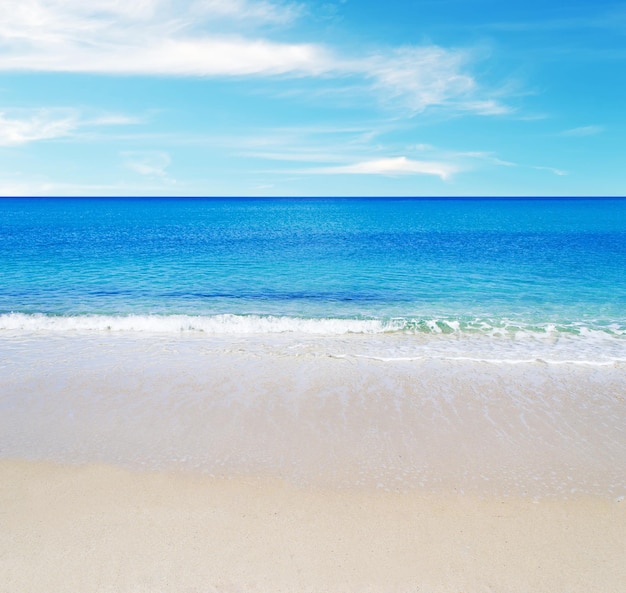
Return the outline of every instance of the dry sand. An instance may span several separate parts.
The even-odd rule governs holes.
[[[38,462],[4,460],[0,462],[0,591],[8,593],[182,593],[267,591],[272,592],[382,592],[407,591],[425,593],[618,593],[626,591],[626,501],[597,497],[545,498],[535,502],[529,498],[440,494],[413,489],[397,493],[372,489],[304,488],[271,478],[223,479],[186,473],[135,472],[104,465],[69,466]]]

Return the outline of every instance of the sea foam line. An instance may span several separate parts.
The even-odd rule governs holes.
[[[500,365],[504,364],[511,365],[532,365],[536,364],[555,365],[574,365],[600,367],[616,367],[626,364],[626,358],[611,358],[606,360],[568,359],[549,359],[540,357],[532,358],[497,358],[481,356],[479,357],[450,355],[445,353],[438,353],[428,352],[427,354],[416,356],[390,356],[359,354],[331,354],[333,358],[343,359],[356,358],[370,360],[385,363],[408,362],[418,362],[430,360],[442,360],[459,362],[482,363]]]
[[[29,332],[96,332],[201,333],[218,335],[249,334],[298,333],[316,335],[373,334],[445,335],[452,336],[476,335],[504,338],[543,340],[564,339],[606,340],[626,342],[626,323],[585,324],[578,322],[563,324],[526,324],[503,319],[464,319],[442,318],[424,319],[396,317],[383,319],[363,318],[317,318],[288,316],[220,314],[212,315],[57,315],[14,313],[0,314],[0,331]]]
[[[394,331],[393,327],[380,320],[368,319],[301,318],[284,316],[269,316],[224,314],[207,316],[169,315],[137,315],[117,316],[95,315],[59,316],[39,314],[7,313],[0,316],[0,330],[9,331],[45,332],[143,332],[166,333],[248,334],[299,332],[307,334],[338,335],[350,333],[373,334]]]

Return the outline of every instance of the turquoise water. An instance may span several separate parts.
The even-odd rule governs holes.
[[[0,201],[0,331],[140,331],[225,333],[301,332],[307,334],[375,333],[444,334],[595,336],[610,338],[610,348],[621,350],[626,329],[626,199],[298,199],[5,199]]]
[[[74,463],[114,463],[141,469],[188,469],[220,476],[268,475],[304,484],[371,485],[388,488],[438,488],[521,495],[585,493],[616,497],[624,493],[624,383],[626,358],[626,199],[514,200],[207,199],[203,200],[0,199],[0,456]]]

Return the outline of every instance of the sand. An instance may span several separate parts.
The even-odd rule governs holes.
[[[83,593],[320,592],[357,592],[484,593],[612,593],[626,590],[626,500],[581,495],[562,499],[443,494],[415,489],[396,492],[365,488],[350,489],[301,487],[273,478],[224,479],[179,472],[138,472],[105,465],[76,466],[18,460],[1,460],[0,469],[0,590],[9,593]]]
[[[616,497],[626,494],[626,367],[570,364],[499,364],[462,360],[398,360],[385,362],[358,357],[337,358],[317,351],[322,343],[312,340],[306,349],[294,337],[258,344],[251,340],[231,344],[228,340],[110,336],[42,337],[0,341],[0,458],[49,460],[77,464],[101,463],[141,470],[196,471],[224,477],[261,476],[287,479],[302,486],[359,486],[437,490],[442,493],[455,492],[534,496],[582,494]],[[322,342],[328,351],[347,346],[341,342]],[[348,339],[350,350],[359,349]]]
[[[624,593],[626,589],[626,376],[623,365],[549,364],[544,361],[505,363],[465,360],[412,359],[382,360],[328,353],[361,350],[351,339],[300,344],[296,339],[233,340],[50,335],[0,341],[0,593],[409,593]]]

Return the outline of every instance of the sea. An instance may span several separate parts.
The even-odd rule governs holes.
[[[214,472],[272,470],[281,475],[301,476],[317,464],[352,482],[367,474],[381,484],[434,483],[442,479],[440,457],[447,443],[457,443],[459,464],[447,465],[456,481],[489,479],[510,471],[509,483],[520,483],[536,471],[557,490],[577,483],[554,468],[587,463],[583,491],[622,491],[626,456],[622,403],[626,362],[626,200],[614,198],[205,198],[6,198],[0,206],[0,456],[125,463],[151,467],[177,465]],[[542,471],[537,470],[541,449],[553,452]],[[485,449],[494,451],[488,463],[472,466]],[[517,411],[496,423],[506,401]],[[471,425],[478,439],[456,438]],[[579,454],[581,438],[589,441],[587,453]]]
[[[0,203],[0,332],[5,335],[19,333],[166,333],[210,336],[282,334],[309,336],[357,335],[398,339],[356,341],[366,354],[381,356],[463,356],[514,361],[535,358],[611,364],[626,362],[626,199],[351,199],[156,199],[73,199],[2,199]]]

